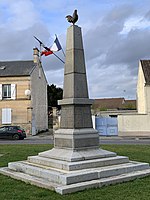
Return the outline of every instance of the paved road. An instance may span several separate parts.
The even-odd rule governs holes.
[[[41,139],[35,138],[27,138],[23,140],[8,140],[0,139],[0,145],[3,144],[53,144],[53,139],[49,138],[39,138]]]
[[[0,139],[0,144],[53,144],[53,137],[52,135],[49,135],[45,136],[31,136],[23,140],[17,140],[19,141],[12,140],[8,140]],[[150,145],[150,138],[148,139],[129,138],[110,137],[100,137],[100,144],[133,144]]]
[[[138,145],[136,144],[141,145],[150,145],[150,139],[116,139],[110,138],[112,139],[100,139],[100,144],[131,144],[136,145],[134,144]]]

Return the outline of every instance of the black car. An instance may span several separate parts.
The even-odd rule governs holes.
[[[25,129],[23,129],[19,126],[2,126],[4,127],[0,127],[0,138],[5,139],[12,139],[17,140],[26,138],[26,134],[24,130]]]

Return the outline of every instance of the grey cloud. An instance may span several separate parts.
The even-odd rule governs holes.
[[[39,48],[39,43],[34,39],[34,35],[42,41],[46,46],[52,45],[53,39],[50,34],[49,31],[45,25],[41,23],[35,23],[32,27],[26,28],[28,29],[18,31],[18,30],[13,29],[13,30],[9,28],[3,27],[0,28],[1,37],[0,42],[0,60],[32,60],[33,58],[33,50],[34,46]],[[53,55],[51,55],[46,57],[42,55],[42,60],[43,66],[45,71],[55,70],[62,69],[64,65]],[[60,41],[64,41],[64,34],[60,36]],[[64,58],[61,52],[57,54],[57,55],[64,59]],[[62,44],[62,46],[64,46],[64,42]]]
[[[88,74],[90,74],[89,79],[90,96],[98,98],[115,97],[120,97],[124,96],[127,98],[135,98],[136,92],[136,78],[132,78],[134,77],[132,76],[124,65],[116,70],[116,66],[113,66],[113,65],[106,68],[101,68],[93,70],[92,68],[88,68]],[[126,90],[126,92],[123,91]]]
[[[41,39],[42,40],[46,39],[50,36],[48,31],[46,27],[42,24],[41,23],[37,24],[33,24],[35,25],[25,30],[18,31],[14,30],[10,30],[9,28],[0,28],[1,35],[0,46],[1,46],[0,51],[0,60],[11,60],[32,59],[32,53],[33,47],[37,46],[38,48],[39,44],[35,40],[33,37],[35,35]]]
[[[112,23],[117,22],[115,23],[120,23],[124,22],[127,18],[133,14],[134,10],[133,6],[129,5],[121,5],[123,6],[118,6],[113,8],[103,19],[103,22],[110,23],[108,24]]]
[[[114,44],[118,42],[118,38],[119,34],[123,29],[124,25],[125,22],[132,13],[133,11],[132,7],[128,6],[118,7],[113,9],[108,15],[104,17],[101,23],[95,28],[88,31],[85,36],[85,46],[87,50],[86,52],[88,59],[92,59],[95,58],[101,54],[107,54],[110,48],[114,46]]]
[[[119,38],[118,37],[118,42],[113,45],[109,50],[106,57],[105,64],[126,64],[130,67],[128,68],[137,68],[137,65],[134,64],[136,64],[138,60],[145,58],[149,56],[150,49],[149,40],[150,31],[146,29],[144,30],[140,30],[136,29],[138,30],[131,30],[127,36],[125,37],[124,38],[121,34]]]
[[[150,10],[145,14],[144,18],[148,20],[150,20]]]
[[[106,17],[104,17],[99,26],[94,29],[89,30],[85,35],[84,39],[85,43],[85,52],[87,59],[87,64],[90,75],[89,79],[90,93],[91,96],[100,97],[115,97],[126,96],[126,98],[135,98],[136,90],[136,81],[138,65],[138,60],[145,56],[146,56],[149,51],[149,49],[147,41],[149,33],[147,30],[138,30],[130,31],[127,35],[121,34],[124,27],[126,20],[134,14],[134,9],[129,7],[120,7],[119,12],[117,12],[117,9],[113,9]],[[116,14],[113,19],[111,17],[113,14],[116,10]],[[126,89],[126,93],[122,92]]]
[[[99,68],[106,68],[112,65],[116,65],[116,70],[123,65],[127,66],[127,70],[129,70],[132,75],[137,75],[138,61],[141,59],[149,57],[150,48],[149,41],[150,30],[146,29],[136,29],[132,30],[127,34],[121,34],[121,32],[127,19],[134,13],[134,9],[128,6],[124,6],[126,7],[115,8],[105,17],[103,19],[102,23],[97,27],[95,29],[89,30],[85,36],[85,41],[86,57],[88,58],[88,62],[91,60],[96,61]],[[104,59],[98,59],[102,57]]]

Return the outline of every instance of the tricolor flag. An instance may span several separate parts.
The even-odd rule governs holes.
[[[43,55],[47,56],[52,54],[56,56],[60,61],[64,63],[65,62],[54,53],[55,52],[56,52],[60,50],[63,50],[57,37],[56,35],[56,38],[52,46],[51,47],[51,48],[45,46],[42,42],[43,41],[41,41],[36,37],[34,36],[35,39],[40,43],[40,47],[42,47],[46,50],[41,51],[41,57]]]
[[[52,48],[49,48],[44,46],[45,49],[47,49],[41,52],[41,57],[43,55],[47,56],[53,54],[53,52],[56,52],[62,49],[62,48],[58,39],[56,35],[56,38],[52,46],[50,47]]]
[[[56,38],[54,42],[54,43],[50,49],[52,51],[56,52],[62,49],[62,48],[58,39],[56,35]]]
[[[48,56],[48,55],[53,54],[53,51],[50,50],[50,48],[47,48],[48,49],[41,52],[41,57],[42,55]],[[49,49],[49,50],[48,50]]]

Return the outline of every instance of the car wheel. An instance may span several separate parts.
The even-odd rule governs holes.
[[[18,134],[14,134],[13,137],[14,140],[19,140],[19,135]]]

